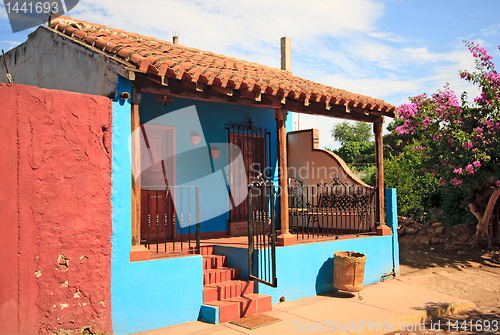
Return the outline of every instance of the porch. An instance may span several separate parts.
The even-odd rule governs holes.
[[[311,188],[318,187],[299,175],[285,174],[281,172],[293,150],[287,156],[286,135],[283,121],[275,122],[283,113],[267,109],[253,110],[239,114],[238,110],[241,106],[232,107],[224,106],[221,113],[222,105],[209,102],[196,102],[201,121],[211,116],[214,109],[219,109],[219,118],[234,119],[239,118],[238,123],[247,122],[251,113],[254,124],[272,130],[270,148],[281,143],[279,150],[273,150],[270,166],[275,168],[266,176],[267,181],[274,180],[273,185],[283,190],[281,186],[285,182],[284,192],[280,192],[274,201],[263,201],[267,206],[276,205],[276,210],[266,209],[265,214],[279,222],[273,235],[276,243],[274,254],[277,283],[275,287],[258,282],[254,284],[254,294],[269,296],[272,305],[283,299],[289,301],[334,291],[333,282],[333,255],[335,251],[355,250],[366,254],[368,260],[365,270],[365,284],[374,283],[397,272],[397,245],[390,230],[376,230],[385,222],[383,204],[379,202],[383,188],[366,188],[362,193],[353,186],[360,185],[339,170],[338,176],[347,188],[344,192],[338,192],[338,185],[323,186],[322,192],[312,192]],[[230,236],[227,227],[227,209],[207,221],[201,212],[214,210],[213,202],[216,198],[212,183],[198,184],[200,193],[198,205],[195,197],[181,206],[177,202],[175,216],[167,210],[160,212],[161,205],[156,206],[156,199],[168,199],[168,188],[148,190],[155,193],[155,201],[140,200],[145,187],[141,189],[134,179],[132,185],[124,179],[128,176],[115,173],[120,182],[113,185],[132,186],[132,198],[125,188],[121,193],[123,198],[132,199],[130,221],[123,220],[128,224],[132,223],[132,234],[120,235],[120,243],[123,247],[120,252],[121,264],[116,263],[115,276],[125,278],[132,270],[135,277],[120,282],[116,288],[124,296],[131,284],[136,288],[133,295],[138,306],[150,306],[147,311],[148,315],[155,314],[154,321],[148,327],[159,328],[164,316],[158,314],[157,306],[163,306],[173,315],[177,315],[178,306],[187,306],[183,315],[175,318],[172,324],[198,319],[206,309],[204,301],[206,296],[206,272],[207,256],[202,254],[204,247],[213,246],[213,257],[225,257],[228,267],[241,269],[225,275],[227,279],[245,282],[250,279],[250,254],[259,254],[259,250],[249,251],[248,236]],[[194,128],[195,132],[206,135],[206,142],[195,142],[205,148],[211,173],[221,171],[230,161],[230,150],[220,150],[218,143],[228,143],[227,129],[222,121],[218,130],[211,132],[209,128]],[[167,111],[156,104],[155,95],[143,93],[141,105],[146,112],[138,115],[171,115],[191,102],[180,97],[171,102]],[[189,147],[196,146],[190,133],[193,129],[193,124],[179,123],[176,129],[176,158],[182,153],[181,139]],[[350,205],[337,208],[333,196],[343,196],[359,197],[368,195],[369,210],[354,206],[360,201],[347,201]],[[118,304],[117,317],[124,322],[146,313],[122,304]],[[297,205],[297,188],[291,185],[289,178],[294,178],[304,182],[301,195],[302,205]],[[138,211],[147,209],[146,221],[153,230],[147,235],[140,233],[144,215]],[[165,292],[176,292],[168,301],[156,297],[154,303],[148,300],[156,292]],[[192,159],[187,167],[200,167],[200,155]],[[176,167],[177,182],[188,169]],[[227,205],[232,200],[225,186],[219,195],[226,193]],[[219,150],[217,159],[213,159],[215,151],[210,147],[214,142]],[[160,176],[168,175],[168,169],[158,168]],[[266,216],[259,224],[267,228],[269,222]],[[120,122],[123,130],[129,125],[126,119]],[[326,154],[311,147],[311,154]],[[369,224],[361,224],[361,217],[369,218]],[[180,189],[172,199],[180,201]],[[202,195],[200,190],[204,186],[209,192]],[[184,187],[190,184],[176,183],[175,187]],[[271,125],[282,124],[273,130]],[[150,118],[144,117],[141,121],[147,122]],[[211,230],[205,225],[214,224]],[[198,219],[196,207],[201,215]],[[329,197],[326,206],[322,204]],[[261,237],[269,234],[256,234]]]
[[[199,319],[203,313],[218,314],[213,309],[208,313],[204,303],[207,287],[207,259],[201,250],[212,245],[214,258],[225,257],[228,267],[241,270],[224,270],[226,279],[245,281],[252,279],[251,255],[257,255],[268,247],[251,250],[247,236],[230,237],[230,223],[245,222],[245,214],[250,206],[245,205],[247,185],[268,167],[265,179],[281,190],[274,201],[263,201],[268,206],[274,205],[277,209],[261,211],[260,226],[269,229],[269,220],[276,219],[276,231],[272,234],[255,234],[264,238],[259,241],[275,241],[275,286],[255,282],[254,294],[268,295],[273,305],[282,299],[293,300],[333,291],[333,255],[335,251],[355,250],[366,254],[369,262],[365,269],[365,284],[373,283],[396,271],[394,236],[385,224],[382,156],[382,125],[384,116],[393,116],[393,107],[378,100],[344,94],[336,89],[325,91],[284,71],[278,71],[275,75],[297,79],[296,88],[311,85],[311,91],[283,91],[261,82],[251,86],[233,87],[232,82],[202,81],[195,83],[187,78],[158,78],[153,75],[136,73],[132,81],[120,80],[117,91],[130,93],[130,100],[114,102],[113,141],[120,151],[114,150],[113,191],[121,197],[115,202],[121,211],[114,211],[117,241],[114,256],[114,289],[116,296],[133,298],[135,305],[131,306],[123,301],[114,303],[115,324],[124,325],[123,330],[145,329],[139,316],[148,316],[148,328],[158,328],[166,322],[173,324]],[[287,111],[373,122],[379,165],[377,187],[370,190],[374,200],[369,215],[371,224],[361,224],[360,218],[367,215],[350,206],[336,212],[334,205],[323,206],[317,201],[300,209],[289,204],[288,185],[290,176],[302,180],[305,187],[314,187],[316,183],[307,184],[308,179],[289,174],[287,147]],[[199,187],[198,207],[199,220],[195,212],[179,215],[190,206],[175,206],[175,214],[168,208],[162,212],[158,205],[152,213],[159,195],[168,200],[168,194],[156,195],[153,201],[144,191],[164,192],[172,186],[179,187],[192,186]],[[146,124],[153,124],[164,129],[165,135],[149,136]],[[165,146],[155,151],[151,145],[150,138]],[[303,224],[290,217],[306,217],[311,224]],[[143,179],[144,166],[156,175]],[[128,142],[129,138],[142,133],[144,140]],[[234,156],[241,158],[239,167],[232,165]],[[173,204],[180,198],[180,191],[171,197]],[[142,233],[144,221],[148,223],[146,235]],[[257,171],[250,168],[255,163],[261,167]],[[172,316],[166,321],[165,312]],[[239,148],[232,152],[232,144]],[[266,149],[258,152],[257,147]]]
[[[144,79],[139,93],[141,98],[141,111],[132,107],[132,147],[132,246],[130,254],[130,263],[150,263],[146,267],[163,277],[163,266],[172,271],[179,271],[178,280],[186,280],[197,285],[184,288],[188,297],[201,297],[198,317],[216,323],[246,315],[246,309],[258,311],[259,303],[242,294],[256,294],[255,300],[264,299],[262,303],[267,308],[283,299],[293,300],[333,291],[333,255],[335,251],[355,250],[366,254],[371,262],[366,268],[366,283],[374,283],[396,272],[394,242],[390,228],[385,225],[383,174],[379,174],[377,187],[371,187],[358,180],[343,163],[326,151],[317,148],[314,130],[287,134],[285,124],[286,110],[280,109],[249,107],[188,99],[182,96],[171,96],[167,103],[160,103],[161,97],[166,97],[165,88],[153,84]],[[319,180],[297,173],[308,162],[335,172]],[[381,119],[373,126],[381,156]],[[261,197],[253,195],[256,188],[265,184],[269,193]],[[163,284],[174,289],[180,282],[161,277]],[[195,303],[191,311],[193,315],[197,309]],[[309,142],[302,137],[312,137]],[[150,280],[160,280],[154,276]]]
[[[276,268],[277,286],[273,287],[260,283],[255,283],[255,293],[266,295],[270,295],[273,305],[284,299],[288,301],[331,292],[336,290],[333,286],[333,256],[335,251],[354,250],[364,253],[367,257],[364,284],[366,285],[377,282],[398,272],[397,245],[397,235],[380,236],[375,233],[368,234],[353,234],[305,239],[298,239],[294,245],[288,246],[276,247]],[[248,236],[226,237],[213,238],[199,238],[200,253],[203,257],[205,247],[211,247],[214,255],[227,257],[227,262],[224,266],[240,268],[240,280],[249,280],[249,243]],[[192,253],[196,245],[196,239],[184,240],[185,247],[184,251],[152,255],[151,262],[188,259],[199,256]],[[396,230],[397,221],[393,220],[396,214],[393,207],[389,205],[388,225]],[[388,190],[387,195],[388,201],[395,202],[395,190]],[[163,243],[157,247],[162,251]],[[156,243],[151,246],[156,249]]]
[[[190,255],[196,255],[195,249],[197,241],[194,237],[193,239],[182,241],[183,247],[182,249],[179,242],[177,242],[177,246],[174,252],[174,242],[172,241],[166,243],[150,244],[151,259],[157,259],[177,257],[182,257]],[[249,245],[248,236],[224,236],[226,237],[206,238],[200,238],[200,250],[204,247],[212,246],[217,247],[238,248],[247,250]],[[352,235],[331,236],[319,237],[312,239],[298,239],[296,245],[327,242],[366,238],[377,235],[359,234],[361,235],[354,234]]]
[[[276,218],[274,191],[275,187],[271,185],[273,196],[258,195],[252,187],[248,187],[248,199],[245,210],[247,220],[239,222],[244,229],[236,236],[223,232],[214,237],[212,233],[199,233],[206,224],[200,221],[199,187],[176,187],[175,207],[172,203],[171,190],[143,190],[148,199],[155,199],[142,207],[143,213],[142,217],[147,223],[146,233],[141,235],[141,242],[149,251],[152,258],[170,257],[190,253],[200,254],[200,247],[214,245],[248,248],[250,238],[257,245],[261,244],[260,239],[267,238],[275,244],[276,236],[281,234],[280,229],[273,226]],[[287,191],[289,202],[288,212],[289,232],[297,239],[294,244],[319,242],[375,235],[379,224],[376,219],[378,215],[378,208],[376,200],[376,189],[357,186],[347,186],[338,179],[334,179],[329,185],[305,186],[298,179],[290,178],[291,185]],[[176,208],[173,214],[167,215],[169,206]],[[252,229],[248,226],[248,222],[252,222]],[[183,198],[183,191],[189,195]],[[270,243],[265,247],[271,247]]]

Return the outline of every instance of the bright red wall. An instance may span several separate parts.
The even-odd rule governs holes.
[[[77,332],[88,327],[93,332],[111,332],[111,297],[110,293],[111,273],[111,129],[112,106],[109,98],[25,86],[0,84],[0,102],[2,113],[0,124],[0,170],[2,178],[0,190],[0,321],[2,334],[60,333],[62,329]]]

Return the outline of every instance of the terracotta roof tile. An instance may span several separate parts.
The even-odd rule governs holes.
[[[52,20],[51,27],[67,36],[119,58],[141,71],[156,75],[165,76],[175,79],[185,79],[195,83],[199,82],[208,85],[217,85],[236,89],[260,92],[273,95],[301,100],[307,105],[310,101],[349,106],[378,111],[384,111],[387,116],[394,116],[395,107],[381,100],[362,95],[356,94],[294,76],[290,72],[197,49],[174,44],[138,34],[70,18],[66,16],[60,16]]]

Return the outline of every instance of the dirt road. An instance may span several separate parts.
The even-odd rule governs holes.
[[[398,332],[389,334],[408,335],[439,334],[500,334],[500,252],[497,247],[492,251],[487,252],[478,250],[471,250],[469,246],[464,245],[453,251],[445,250],[443,246],[422,245],[417,246],[411,243],[407,243],[403,240],[400,246],[401,280],[412,283],[416,288],[423,287],[442,293],[469,300],[478,306],[478,310],[472,310],[460,315],[455,315],[427,322],[425,330]]]

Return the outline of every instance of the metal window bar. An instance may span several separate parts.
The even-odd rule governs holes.
[[[142,209],[142,211],[147,211],[147,229],[146,236],[142,236],[142,241],[152,254],[160,254],[178,252],[200,253],[200,231],[199,186],[170,186],[165,191],[164,186],[149,186],[141,188],[147,192],[147,207]],[[194,240],[192,227],[193,223],[195,225],[194,234]],[[187,227],[183,226],[187,221]],[[192,222],[195,217],[195,223]]]
[[[299,190],[295,185],[289,187],[289,212],[290,230],[300,240],[342,236],[351,235],[356,236],[375,233],[377,224],[377,189],[364,187],[360,185],[345,185],[337,181],[329,184],[320,184],[316,186],[301,186]]]
[[[260,171],[265,174],[270,165],[271,157],[271,143],[270,132],[264,128],[256,127],[250,119],[245,124],[226,124],[226,130],[228,142],[239,146],[244,160],[244,173],[248,184],[256,179],[259,173],[252,164],[255,163],[260,163],[264,165],[259,167]],[[229,222],[248,221],[248,199],[236,207],[233,200],[233,195],[230,194],[230,200],[233,209],[230,211]],[[247,184],[238,183],[238,177],[243,172],[234,170],[234,165],[230,171],[229,182],[235,187],[231,187],[232,191],[241,192],[246,191]],[[230,148],[230,153],[229,158],[234,157],[234,154]],[[251,161],[255,157],[257,162]],[[262,163],[259,159],[263,159]],[[244,186],[245,190],[242,189]]]

